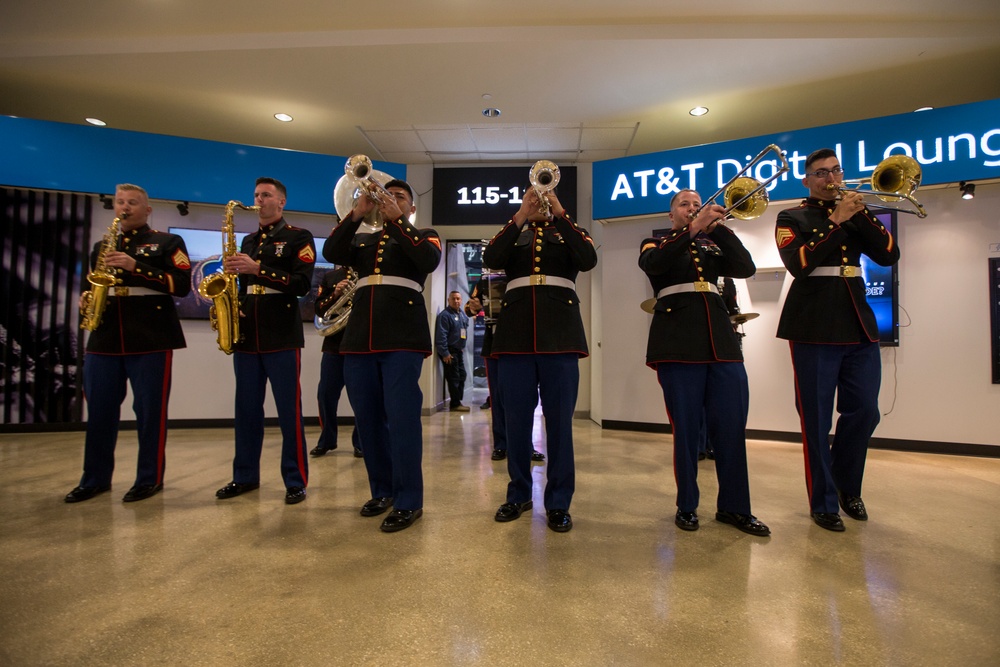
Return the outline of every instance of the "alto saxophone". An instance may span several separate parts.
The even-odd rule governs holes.
[[[82,294],[80,328],[89,331],[94,331],[99,325],[107,305],[108,290],[116,284],[116,278],[112,270],[107,267],[106,260],[109,253],[116,250],[118,238],[120,221],[128,216],[123,215],[113,219],[104,236],[99,250],[95,267],[87,276],[87,280],[90,284],[90,288]]]
[[[197,290],[201,296],[212,301],[209,316],[212,329],[218,332],[217,341],[220,350],[227,354],[232,354],[235,346],[242,338],[239,327],[239,287],[237,275],[220,272],[204,277]],[[222,262],[228,257],[235,256],[237,252],[233,220],[235,208],[253,211],[259,210],[260,206],[246,206],[238,201],[229,201],[225,208],[225,213],[222,229],[223,237]]]
[[[347,278],[348,284],[341,295],[326,311],[322,316],[318,314],[314,316],[314,324],[320,335],[326,337],[341,331],[347,325],[351,312],[353,295],[357,289],[358,275],[352,268],[347,269]]]

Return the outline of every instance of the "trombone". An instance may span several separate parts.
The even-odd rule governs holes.
[[[693,220],[708,204],[714,204],[717,197],[723,194],[723,205],[725,209],[722,219],[728,218],[729,216],[743,220],[758,218],[766,210],[768,203],[766,187],[790,170],[787,160],[778,146],[771,144],[765,148],[714,194],[704,202],[702,206],[689,216]],[[779,157],[781,165],[772,176],[763,181],[744,175],[754,166],[763,160],[766,155],[772,151]]]
[[[866,183],[865,179],[848,179],[839,184],[832,183],[825,186],[830,190],[835,190],[840,193],[857,192],[864,197],[871,196],[888,203],[906,200],[913,206],[912,210],[874,203],[866,204],[870,208],[896,211],[915,215],[919,218],[925,218],[927,214],[923,207],[912,195],[920,185],[922,174],[918,161],[906,155],[893,155],[886,158],[876,166],[868,183],[870,184],[871,190],[860,189]],[[844,187],[852,184],[856,187]]]

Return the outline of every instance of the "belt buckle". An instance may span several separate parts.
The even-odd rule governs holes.
[[[374,274],[369,276],[368,283],[370,285],[383,285],[383,274]]]
[[[255,284],[250,286],[250,293],[253,295],[261,295],[265,294],[265,288],[261,285]]]
[[[693,283],[695,293],[696,292],[709,292],[711,291],[709,283],[703,280],[700,280]]]
[[[118,286],[114,288],[114,295],[117,297],[125,297],[129,296],[129,287],[125,286]]]
[[[546,275],[542,274],[538,274],[530,276],[530,285],[534,286],[545,285],[546,283]]]
[[[854,278],[857,274],[855,266],[842,266],[840,272],[841,277],[850,278]]]

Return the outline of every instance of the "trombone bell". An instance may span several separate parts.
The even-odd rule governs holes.
[[[767,208],[769,200],[766,190],[758,180],[751,177],[743,177],[735,178],[725,191],[723,196],[724,208],[728,209],[731,216],[741,220],[750,220],[761,216]]]

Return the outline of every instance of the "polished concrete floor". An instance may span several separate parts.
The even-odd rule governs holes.
[[[2,435],[0,439],[0,660],[2,666],[260,665],[1000,665],[1000,460],[871,451],[864,495],[872,518],[866,525],[847,519],[847,533],[834,534],[811,524],[806,506],[801,448],[787,443],[751,441],[749,454],[754,513],[772,527],[771,539],[754,538],[712,520],[716,483],[711,461],[702,462],[702,529],[683,533],[672,524],[675,497],[669,436],[605,430],[588,421],[576,421],[577,485],[571,533],[557,534],[546,528],[538,483],[534,514],[504,525],[493,521],[493,512],[504,499],[506,464],[490,461],[488,414],[476,408],[466,415],[442,413],[424,419],[425,516],[401,534],[380,533],[380,518],[359,517],[358,508],[369,497],[363,463],[343,449],[311,463],[309,497],[301,505],[285,506],[278,468],[278,432],[268,430],[260,491],[218,502],[213,492],[230,480],[232,436],[228,430],[173,430],[169,437],[166,491],[152,499],[123,505],[120,498],[132,483],[136,449],[134,433],[121,434],[114,491],[73,506],[61,500],[80,478],[81,434]],[[535,466],[536,482],[544,480],[545,465]]]

